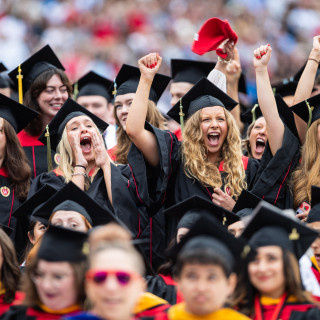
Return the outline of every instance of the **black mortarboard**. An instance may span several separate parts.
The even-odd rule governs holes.
[[[168,252],[169,257],[176,261],[177,257],[182,250],[188,250],[192,248],[199,248],[197,249],[209,248],[214,250],[226,259],[226,260],[230,266],[231,270],[235,268],[235,261],[239,264],[245,243],[245,242],[241,237],[237,239],[226,230],[221,224],[222,223],[213,217],[206,215],[200,217],[191,229],[182,239],[179,243]]]
[[[193,196],[180,202],[172,206],[164,211],[167,216],[174,217],[179,221],[187,214],[191,213],[196,214],[200,216],[207,214],[214,216],[218,220],[220,221],[222,225],[226,225],[227,226],[237,221],[239,221],[239,217],[238,217],[233,213],[215,204],[211,201],[209,201],[201,197],[197,196]]]
[[[311,186],[311,209],[308,215],[306,222],[309,223],[320,221],[320,188],[316,186]]]
[[[2,62],[0,62],[0,73],[1,73],[8,70]]]
[[[1,64],[0,62],[0,84],[0,88],[10,88],[10,81],[8,75],[4,74],[1,74],[2,73],[5,71],[7,71],[7,69],[2,62]]]
[[[123,225],[119,220],[110,210],[102,208],[98,203],[79,188],[74,184],[74,183],[70,182],[69,183],[52,196],[44,203],[33,211],[32,217],[40,221],[46,225],[48,225],[49,219],[52,214],[53,213],[59,210],[77,211],[81,214],[86,217],[89,222],[94,226],[105,224],[111,222],[115,222],[123,226]],[[69,200],[73,202],[65,202]]]
[[[294,113],[295,113],[303,120],[308,124],[308,128],[315,121],[320,118],[320,94],[317,95],[296,104],[290,108]]]
[[[65,70],[63,66],[59,60],[54,52],[49,45],[46,45],[21,64],[21,73],[23,77],[22,81],[23,85],[23,91],[26,92],[30,87],[33,82],[39,75],[45,71],[52,69],[58,69]],[[17,84],[18,67],[9,73],[9,76],[14,83]]]
[[[12,233],[14,230],[14,229],[3,224],[0,224],[0,228],[5,232],[8,237],[10,237]]]
[[[245,122],[249,124],[256,121],[259,118],[263,116],[260,108],[258,104],[255,104],[252,108],[248,108],[247,110],[243,112],[241,116],[244,121]]]
[[[30,123],[34,118],[38,116],[38,112],[35,111],[21,104],[2,94],[0,94],[0,115],[3,119],[7,120],[17,133],[26,127],[28,123]]]
[[[186,82],[190,83],[195,84],[203,77],[207,77],[210,72],[214,69],[216,63],[212,62],[197,61],[193,60],[171,59],[171,76],[174,82]]]
[[[114,81],[116,88],[116,95],[123,95],[129,93],[136,93],[136,92],[140,78],[140,72],[139,68],[125,64],[123,64],[121,68]],[[157,103],[167,86],[171,79],[170,77],[160,74],[156,74],[153,80],[152,85],[150,90],[149,99],[156,103]]]
[[[11,214],[17,218],[17,222],[15,238],[15,243],[18,254],[22,254],[26,244],[27,244],[28,238],[29,224],[30,224],[29,220],[32,213],[34,209],[42,204],[50,197],[57,192],[57,190],[48,185],[44,185],[44,186],[40,188],[38,192],[34,194],[27,200],[23,203]]]
[[[85,115],[92,119],[92,120],[96,125],[101,132],[104,132],[108,126],[108,124],[74,101],[72,99],[68,98],[48,126],[50,135],[51,147],[55,151],[60,141],[63,131],[66,125],[72,118]],[[41,135],[38,140],[45,144],[46,144],[46,130]]]
[[[180,105],[182,105],[182,111],[184,114],[184,120],[188,119],[192,115],[197,111],[210,106],[220,106],[225,108],[230,111],[235,107],[238,103],[204,77],[196,84],[171,108],[167,114],[169,116],[177,122],[179,123],[181,114]]]
[[[268,246],[278,246],[295,254],[298,260],[302,256],[312,243],[317,237],[318,233],[304,225],[295,217],[293,211],[291,216],[283,212],[278,208],[266,202],[261,202],[254,211],[248,224],[242,233],[242,237],[248,239],[249,245],[255,249],[259,247]]]
[[[239,197],[238,198],[236,203],[232,211],[232,212],[237,213],[242,210],[245,209],[253,209],[262,201],[261,198],[260,198],[251,192],[244,189],[243,189]]]
[[[73,231],[73,230],[50,225],[50,226],[47,230],[43,236],[37,255],[38,258],[51,262],[60,262],[64,261],[71,262],[77,262],[84,261],[89,253],[89,244],[87,241],[88,236],[87,233],[77,231]]]
[[[78,91],[78,93],[77,98],[83,96],[91,96],[95,95],[104,97],[105,98],[109,101],[113,100],[112,99],[112,94],[110,88],[111,86],[112,88],[113,81],[103,77],[92,71],[90,71],[82,77],[77,81]]]

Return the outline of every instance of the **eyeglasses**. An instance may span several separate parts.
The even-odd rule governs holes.
[[[131,280],[140,278],[141,276],[138,274],[133,272],[129,272],[118,270],[98,270],[92,269],[86,272],[86,279],[91,280],[96,284],[100,284],[104,283],[107,279],[109,275],[111,275],[115,276],[117,280],[120,285],[124,286],[128,285]]]

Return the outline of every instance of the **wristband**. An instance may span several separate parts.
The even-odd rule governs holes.
[[[82,165],[76,165],[73,167],[80,167],[86,170],[86,167]]]
[[[315,61],[318,65],[319,63],[320,62],[315,59],[313,58],[308,58],[308,60],[310,60]]]

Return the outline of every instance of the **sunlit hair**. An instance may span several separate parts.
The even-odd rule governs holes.
[[[221,176],[218,168],[215,164],[211,163],[207,160],[207,150],[204,141],[204,136],[200,126],[201,122],[201,109],[192,115],[186,122],[183,134],[182,145],[181,144],[185,174],[189,177],[197,180],[206,187],[221,188],[222,184]],[[233,117],[229,112],[223,108],[228,128],[228,132],[222,147],[220,159],[224,161],[224,172],[227,174],[224,183],[226,188],[228,187],[230,191],[230,194],[236,201],[242,190],[248,188],[245,179],[245,172],[242,161],[241,142],[239,130]]]
[[[307,132],[305,144],[303,145],[301,154],[302,158],[301,164],[293,174],[292,180],[293,182],[293,186],[294,208],[298,208],[304,201],[311,203],[311,185],[320,186],[320,143],[318,135],[318,126],[320,126],[320,118],[311,125]]]
[[[47,82],[55,75],[56,75],[60,78],[62,83],[66,86],[69,98],[71,96],[72,90],[72,85],[64,71],[59,69],[50,69],[41,73],[32,83],[29,89],[25,92],[24,99],[24,105],[40,113],[39,116],[34,119],[24,130],[33,136],[39,136],[43,130],[42,125],[42,111],[39,105],[37,100],[41,93],[45,90],[47,86]]]
[[[59,163],[57,169],[62,175],[63,173],[64,179],[66,184],[71,181],[72,177],[74,162],[72,149],[68,140],[66,126],[63,131],[61,139],[57,147],[57,152],[59,155]],[[93,121],[92,120],[92,124],[96,131],[99,135],[101,134],[99,130]],[[89,182],[85,180],[85,189],[87,190],[89,187]]]
[[[116,113],[116,105],[113,110],[114,117],[117,125],[118,126],[117,131],[117,137],[116,160],[117,163],[126,164],[128,163],[127,157],[131,144],[131,140],[122,127]],[[148,99],[148,108],[147,112],[146,121],[153,125],[155,127],[161,129],[166,129],[166,120],[161,114],[157,108],[155,103]]]

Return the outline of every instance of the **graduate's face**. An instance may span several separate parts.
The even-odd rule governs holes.
[[[248,268],[249,278],[252,285],[257,289],[259,293],[268,297],[275,298],[279,298],[284,293],[285,287],[284,265],[283,260],[283,253],[282,249],[278,246],[265,246],[257,249],[257,254],[254,260],[248,264]]]
[[[249,139],[251,151],[252,155],[254,159],[261,159],[262,156],[267,142],[267,137],[266,122],[264,117],[260,117],[260,118],[256,120],[253,127],[252,128]]]
[[[237,279],[236,274],[231,274],[229,278],[227,278],[221,266],[212,264],[203,265],[195,263],[196,264],[185,264],[182,269],[180,275],[176,280],[179,288],[184,298],[186,306],[186,311],[195,315],[206,315],[223,308],[228,296],[230,296],[235,288]]]
[[[224,142],[228,133],[228,127],[225,113],[223,107],[217,106],[207,107],[201,110],[200,121],[201,130],[202,130],[204,138],[204,143],[207,149],[208,153],[208,159],[210,156],[219,154],[222,148]]]
[[[239,237],[243,231],[245,227],[244,222],[241,220],[229,225],[228,227],[228,231],[236,237]]]
[[[34,245],[42,236],[45,232],[47,228],[44,224],[39,221],[37,221],[34,226],[33,231],[33,237],[32,235],[29,231],[28,233],[28,237],[30,242]]]
[[[125,129],[126,131],[126,122],[129,111],[129,109],[132,103],[132,101],[135,95],[135,93],[129,93],[125,94],[116,96],[115,100],[114,107],[116,110],[116,115],[119,122],[124,131]]]
[[[112,113],[113,106],[109,104],[106,98],[102,96],[97,95],[95,96],[82,96],[77,98],[77,103],[78,103],[84,107],[92,113],[104,121],[110,124],[110,120],[112,120],[109,118],[113,118],[113,111]],[[111,122],[112,123],[114,123],[114,118]]]
[[[35,284],[38,295],[41,302],[43,304],[47,307],[54,310],[58,310],[72,306],[77,303],[77,294],[76,289],[74,272],[71,266],[68,262],[50,262],[40,259],[37,268],[32,279]]]
[[[140,295],[145,290],[145,285],[142,277],[137,274],[137,268],[131,256],[119,249],[110,248],[96,254],[92,260],[90,270],[97,274],[101,275],[95,277],[101,280],[97,283],[93,279],[87,277],[86,286],[86,292],[89,299],[93,305],[92,311],[97,315],[104,319],[116,320],[121,319],[131,319],[132,311]],[[125,282],[128,278],[121,276],[125,273],[129,274],[129,281]],[[101,274],[107,272],[107,276],[103,279]],[[123,272],[119,279],[116,272]]]
[[[316,222],[309,223],[308,226],[315,230],[319,232],[319,237],[317,237],[315,241],[312,243],[311,247],[312,249],[317,262],[318,266],[320,266],[320,221],[316,221]]]
[[[3,118],[0,118],[0,159],[4,159],[5,155],[6,141],[6,137],[4,129],[4,122]]]
[[[171,102],[170,101],[172,108],[179,100],[179,99],[183,97],[193,86],[193,84],[192,83],[184,82],[172,82],[170,86]]]
[[[68,141],[74,153],[76,148],[79,144],[83,155],[88,162],[94,160],[94,149],[92,146],[92,136],[95,129],[93,121],[87,116],[80,116],[72,118],[67,124],[66,127]]]
[[[177,231],[176,242],[179,243],[183,238],[190,230],[190,229],[182,227],[183,228],[179,228]]]
[[[64,85],[59,76],[55,74],[48,81],[46,85],[46,89],[42,91],[37,99],[41,111],[45,116],[49,118],[53,118],[60,109],[64,103],[68,98],[68,93],[66,85]]]
[[[85,221],[82,215],[76,211],[72,211],[58,210],[53,215],[51,220],[51,224],[53,225],[60,226],[64,228],[70,229],[78,231],[87,232],[88,230],[87,225],[86,227]]]

